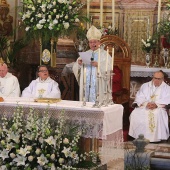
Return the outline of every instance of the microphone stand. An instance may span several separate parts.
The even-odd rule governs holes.
[[[88,101],[89,103],[90,95],[91,84],[92,74],[92,65],[91,63],[90,70],[90,77],[89,88]],[[94,50],[92,53],[91,62],[94,61]]]

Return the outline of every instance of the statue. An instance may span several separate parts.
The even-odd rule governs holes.
[[[144,149],[146,145],[150,142],[149,140],[145,139],[143,134],[140,134],[137,139],[136,139],[131,142],[136,146],[136,150],[135,151],[136,153],[140,152],[144,152]]]

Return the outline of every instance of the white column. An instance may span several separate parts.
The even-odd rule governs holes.
[[[91,17],[90,16],[90,0],[87,0],[87,18]],[[87,23],[87,31],[89,28],[89,23]]]
[[[112,0],[112,28],[115,28],[115,0]]]
[[[158,14],[157,23],[161,22],[160,21],[161,8],[161,0],[158,0]]]
[[[104,26],[103,25],[103,0],[100,0],[100,27]]]

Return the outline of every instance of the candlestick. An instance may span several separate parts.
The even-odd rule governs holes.
[[[90,14],[90,0],[87,0],[87,18],[89,18]],[[87,21],[87,31],[89,28],[89,23]]]
[[[108,69],[108,60],[109,48],[107,46],[107,50],[106,63],[106,73]]]
[[[98,74],[100,71],[100,46],[99,44],[99,48],[98,61]]]
[[[112,28],[116,27],[115,26],[115,0],[112,0]]]
[[[158,14],[157,23],[161,22],[160,21],[160,17],[161,9],[161,0],[159,0],[158,3]],[[159,28],[159,25],[158,26]]]
[[[84,87],[86,87],[86,67],[84,65]]]
[[[112,69],[113,71],[114,63],[114,48],[112,48]]]
[[[103,23],[103,0],[100,0],[100,26],[102,29]]]

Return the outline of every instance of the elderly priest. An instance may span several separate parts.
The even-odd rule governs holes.
[[[159,71],[154,73],[152,81],[143,84],[138,92],[137,92],[135,100],[133,104],[133,106],[135,102],[136,107],[133,111],[130,116],[130,124],[129,135],[137,139],[139,134],[143,134],[145,138],[150,140],[150,142],[158,142],[162,140],[166,140],[170,137],[169,136],[168,117],[165,105],[168,105],[170,102],[170,86],[167,85],[164,81],[164,75],[162,71]]]
[[[107,57],[107,53],[102,47],[99,51],[100,44],[100,40],[102,35],[100,31],[94,26],[91,26],[89,30],[88,31],[86,36],[89,42],[89,45],[90,49],[87,53],[91,59],[91,62],[87,64],[84,63],[86,69],[83,69],[83,61],[81,57],[79,57],[73,66],[73,71],[77,80],[78,81],[80,90],[79,91],[79,100],[82,101],[83,101],[84,94],[83,90],[84,86],[85,83],[85,97],[86,101],[93,102],[97,101],[96,100],[97,79],[97,72],[101,74],[104,74],[106,70],[111,70],[111,55],[110,57],[109,53]],[[99,92],[99,101],[102,102],[104,97],[104,93],[105,87],[103,78],[101,78],[99,84],[100,82],[99,87],[100,87]],[[100,55],[100,59],[99,57]]]
[[[20,88],[19,83],[17,77],[16,77],[10,73],[8,72],[8,68],[6,64],[4,63],[0,63],[0,97],[19,97],[20,95]]]
[[[32,81],[28,87],[24,89],[22,93],[22,97],[37,98],[61,98],[61,95],[60,90],[58,86],[58,83],[53,80],[49,77],[49,74],[47,66],[43,65],[41,65],[40,67],[39,65],[37,72],[38,70],[38,75],[39,77],[35,80]]]

